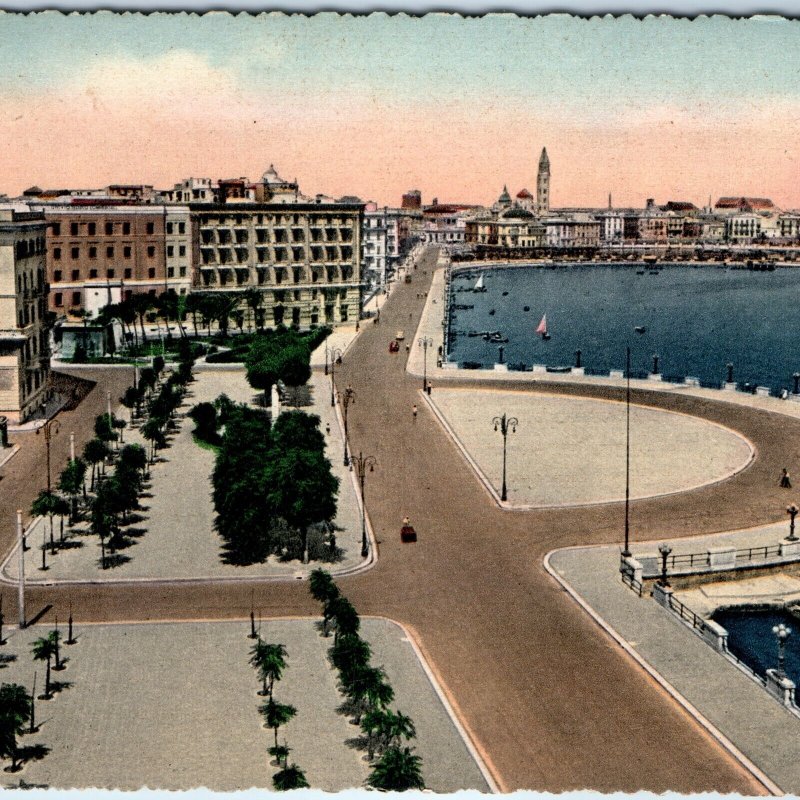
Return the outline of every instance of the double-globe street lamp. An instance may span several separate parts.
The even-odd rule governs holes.
[[[493,418],[492,423],[496,432],[499,431],[503,439],[503,459],[501,501],[507,501],[507,487],[506,478],[507,468],[507,440],[509,432],[514,433],[519,423],[516,417],[509,417],[505,413],[501,416],[497,416]]]
[[[782,623],[773,627],[772,631],[776,635],[778,643],[778,677],[782,679],[787,676],[784,669],[785,653],[785,646],[787,641],[791,634],[791,628]]]
[[[787,541],[797,541],[798,539],[795,532],[795,520],[797,515],[800,510],[796,504],[793,503],[785,509],[790,516],[790,532]]]
[[[58,433],[60,428],[59,420],[51,419],[45,422],[43,426],[36,431],[37,434],[43,430],[45,439],[46,453],[47,489],[47,493],[51,494],[51,453],[50,448],[52,435]]]
[[[344,448],[343,465],[346,467],[350,466],[350,461],[348,451],[349,446],[348,433],[348,408],[350,403],[355,401],[355,392],[349,384],[344,391],[338,393],[339,401],[342,406],[343,411],[344,431]]]
[[[354,456],[352,460],[355,466],[355,470],[360,483],[361,497],[361,513],[362,543],[361,556],[366,557],[368,553],[368,545],[366,533],[365,496],[364,492],[365,488],[365,480],[367,471],[373,472],[377,462],[374,456],[368,455],[365,457],[361,451],[357,457]]]
[[[341,364],[342,356],[343,355],[341,349],[335,347],[330,349],[329,353],[330,355],[330,365],[331,387],[331,407],[335,407],[335,367],[336,363]],[[326,353],[328,352],[326,347]]]
[[[419,337],[418,342],[419,346],[423,348],[424,356],[424,365],[423,388],[423,392],[427,391],[427,349],[435,344],[431,337]]]
[[[661,587],[666,588],[670,585],[668,581],[667,572],[667,560],[673,549],[667,544],[661,544],[658,549],[662,560],[662,566],[661,577],[659,583]]]

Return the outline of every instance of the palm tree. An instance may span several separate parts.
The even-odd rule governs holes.
[[[144,326],[144,318],[146,313],[153,307],[154,303],[153,298],[148,294],[142,293],[132,294],[131,301],[132,308],[139,321],[142,333],[142,343],[146,345],[146,332]]]
[[[33,502],[31,506],[31,514],[34,516],[47,516],[49,520],[50,541],[51,551],[54,546],[53,533],[53,515],[59,513],[59,506],[57,497],[52,491],[42,490]]]
[[[309,579],[309,587],[312,597],[319,602],[323,604],[323,635],[327,637],[329,635],[328,626],[331,616],[331,603],[339,597],[339,590],[329,573],[321,568],[317,568],[311,572]]]
[[[402,791],[425,788],[421,770],[422,764],[422,759],[413,753],[413,749],[408,747],[401,748],[393,746],[386,749],[379,760],[374,766],[372,772],[366,782],[370,787],[385,791]]]
[[[370,710],[379,709],[385,709],[394,698],[394,692],[391,686],[387,681],[383,668],[366,666],[356,670],[343,687],[345,692],[352,702],[356,712],[355,724],[360,724],[362,714]]]
[[[134,416],[134,411],[138,411],[139,405],[141,401],[141,392],[136,388],[129,386],[119,401],[130,411],[130,422],[133,426]]]
[[[61,497],[55,494],[55,499],[52,508],[54,514],[60,516],[60,532],[59,541],[63,543],[64,539],[64,518],[69,515],[71,515],[71,504]]]
[[[268,754],[277,760],[278,767],[282,762],[285,769],[288,765],[288,757],[291,751],[291,750],[285,742],[283,745],[271,746],[268,750]]]
[[[250,307],[252,319],[258,326],[260,330],[263,326],[263,316],[256,313],[262,307],[263,301],[263,293],[253,286],[245,290],[242,296],[247,306]]]
[[[278,747],[278,729],[293,719],[297,712],[295,707],[290,705],[277,703],[270,698],[268,702],[260,707],[259,710],[263,717],[266,726],[273,729],[275,740],[275,746]]]
[[[152,416],[141,428],[140,431],[143,437],[150,442],[151,449],[150,458],[150,464],[154,463],[156,448],[164,445],[166,441],[162,428],[163,421]]]
[[[330,614],[335,623],[334,645],[338,641],[339,635],[356,634],[360,627],[360,619],[352,603],[346,597],[340,596],[330,603]]]
[[[287,653],[285,647],[281,644],[269,644],[259,638],[251,649],[251,655],[250,664],[256,668],[263,683],[260,694],[264,696],[268,695],[271,701],[273,695],[273,690],[275,679],[279,681],[286,666],[285,657]]]
[[[198,313],[202,313],[202,305],[203,299],[201,294],[192,293],[185,295],[184,308],[186,312],[191,314],[195,338],[199,337],[197,318]]]
[[[34,660],[41,661],[46,661],[46,668],[45,687],[44,694],[40,696],[40,699],[52,699],[50,680],[51,672],[51,661],[56,652],[57,643],[54,634],[57,632],[53,631],[45,637],[39,638],[32,643],[31,650]]]
[[[350,681],[352,676],[361,669],[368,665],[371,657],[371,649],[368,643],[363,640],[356,634],[341,635],[330,651],[331,662],[339,672],[342,683],[346,686]]]
[[[407,716],[399,712],[393,712],[387,709],[375,708],[366,712],[361,721],[361,729],[367,737],[368,753],[368,759],[372,761],[376,751],[380,755],[389,747],[399,747],[403,738],[409,741],[417,736],[413,721]]]
[[[22,733],[25,725],[30,719],[32,700],[25,687],[17,684],[1,684],[0,689],[0,757],[10,758],[12,762],[8,770],[12,772],[19,770],[19,751],[17,744],[16,737]]]
[[[304,788],[309,788],[309,784],[303,771],[293,763],[291,766],[285,767],[273,776],[273,787],[278,791],[285,791]]]
[[[84,484],[86,469],[86,462],[81,458],[76,458],[68,463],[67,467],[63,471],[60,476],[58,486],[59,490],[69,497],[71,501],[70,518],[71,523],[74,523],[77,512],[77,507],[78,497],[84,489]]]

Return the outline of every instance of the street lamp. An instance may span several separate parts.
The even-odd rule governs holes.
[[[424,354],[424,366],[423,389],[424,393],[427,389],[427,352],[428,348],[433,346],[434,343],[432,338],[428,337],[422,337],[418,339],[418,344],[423,348]]]
[[[509,432],[515,432],[519,420],[515,417],[508,417],[505,413],[501,416],[493,417],[492,423],[495,431],[499,431],[503,439],[503,459],[502,482],[501,500],[505,502],[507,498],[506,471],[507,457],[507,439]]]
[[[793,503],[785,509],[790,516],[790,532],[787,541],[797,541],[798,539],[795,533],[795,519],[800,509],[796,504]]]
[[[372,473],[377,462],[374,456],[364,456],[360,451],[358,456],[353,458],[357,475],[360,483],[361,495],[361,503],[362,543],[361,556],[366,557],[368,553],[368,546],[366,532],[365,509],[365,498],[364,491],[367,468]]]
[[[338,393],[339,400],[343,409],[344,431],[344,449],[343,464],[345,467],[350,466],[348,450],[348,407],[351,402],[355,402],[355,392],[350,385],[342,392]]]
[[[335,363],[341,363],[342,355],[342,351],[338,348],[333,347],[330,351],[330,365],[331,387],[331,407],[335,407]]]
[[[50,448],[52,435],[59,432],[60,425],[57,419],[50,419],[45,422],[43,426],[36,431],[38,436],[40,429],[44,431],[46,450],[47,489],[48,495],[51,491],[51,459]]]
[[[669,583],[667,579],[667,560],[673,549],[667,544],[661,544],[658,549],[662,560],[662,571],[659,583],[661,587],[665,588],[669,587]]]
[[[782,679],[787,676],[784,670],[785,648],[786,642],[792,633],[791,628],[782,623],[773,627],[772,631],[776,635],[778,642],[778,677]]]

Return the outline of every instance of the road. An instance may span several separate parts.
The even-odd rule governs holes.
[[[622,504],[533,512],[511,512],[498,509],[421,399],[419,380],[405,374],[405,353],[389,355],[388,344],[396,329],[415,330],[434,260],[428,255],[410,285],[400,284],[381,312],[380,325],[368,324],[337,371],[337,383],[353,385],[357,398],[348,415],[353,451],[374,454],[379,465],[366,481],[367,506],[379,541],[380,558],[374,569],[340,583],[362,614],[385,615],[410,626],[502,788],[559,791],[573,789],[763,793],[763,788],[696,724],[583,613],[543,570],[542,559],[553,547],[620,540],[623,517]],[[634,402],[687,412],[719,422],[744,434],[757,447],[757,459],[731,480],[692,492],[633,503],[631,521],[634,540],[717,531],[768,522],[782,516],[787,496],[776,486],[781,467],[798,463],[800,455],[800,422],[727,404],[637,391]],[[253,599],[262,616],[317,614],[304,583],[231,584],[52,587],[30,590],[29,607],[63,613],[71,601],[77,620],[212,619],[247,616]],[[536,384],[535,389],[621,399],[618,390]],[[416,544],[399,543],[399,525],[407,513],[421,536]],[[414,402],[420,407],[416,421],[411,412]]]

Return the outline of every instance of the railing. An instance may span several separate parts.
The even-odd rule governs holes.
[[[705,565],[708,563],[708,554],[704,552],[705,553],[680,554],[669,556],[667,560],[668,567],[674,568],[680,566],[687,566],[691,567],[698,563]]]
[[[759,559],[765,560],[768,558],[781,555],[782,551],[782,547],[779,543],[778,545],[765,546],[737,549],[736,554],[736,561],[749,561]]]
[[[671,609],[677,612],[682,619],[690,624],[692,628],[702,632],[707,628],[705,620],[672,595],[669,595],[669,604]]]
[[[736,549],[734,552],[735,562],[748,562],[778,557],[782,556],[782,544],[775,544]],[[672,569],[683,567],[709,566],[709,555],[707,551],[699,553],[691,553],[670,555],[667,559],[667,566]]]
[[[639,598],[643,596],[644,588],[643,584],[633,577],[632,570],[624,569],[621,572],[621,581],[638,594]]]

